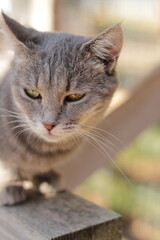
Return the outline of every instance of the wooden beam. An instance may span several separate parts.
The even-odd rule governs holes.
[[[132,142],[135,137],[143,131],[154,124],[160,121],[160,66],[149,75],[146,78],[143,85],[135,91],[135,93],[123,104],[117,109],[109,115],[106,118],[100,125],[99,127],[104,130],[109,132],[109,135],[102,131],[98,131],[104,136],[109,147],[106,147],[107,154],[104,153],[101,147],[97,145],[99,149],[98,150],[89,144],[86,144],[84,148],[70,161],[68,161],[66,165],[61,166],[59,169],[63,177],[66,184],[65,188],[71,189],[75,187],[79,184],[83,182],[88,176],[99,168],[103,167],[113,159],[118,152],[125,148],[125,146]],[[108,142],[112,142],[112,144]]]
[[[116,213],[112,211],[101,208],[87,201],[68,192],[62,192],[52,198],[48,198],[42,199],[43,198],[34,199],[22,205],[18,205],[14,207],[0,207],[0,235],[1,239],[10,240],[77,240],[121,240],[121,217]]]

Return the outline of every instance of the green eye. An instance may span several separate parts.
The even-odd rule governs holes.
[[[81,99],[85,96],[85,94],[81,94],[77,93],[78,94],[74,94],[68,95],[65,99],[66,102],[72,102],[77,101]]]
[[[42,97],[41,96],[40,93],[35,90],[30,89],[26,89],[24,90],[26,94],[26,95],[33,99],[37,99]]]

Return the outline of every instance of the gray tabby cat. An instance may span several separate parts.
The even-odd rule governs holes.
[[[14,58],[11,64],[9,71],[1,83],[0,90],[0,161],[10,173],[10,178],[5,178],[5,184],[1,187],[0,198],[0,203],[4,205],[13,205],[25,201],[27,195],[23,185],[23,180],[27,179],[33,182],[34,186],[38,189],[42,181],[47,181],[55,187],[58,180],[58,176],[54,171],[56,165],[60,163],[65,163],[77,146],[76,141],[83,142],[80,134],[88,130],[85,126],[91,125],[93,126],[103,119],[106,110],[117,87],[117,81],[115,67],[122,46],[123,38],[122,30],[120,26],[116,25],[106,30],[94,38],[78,36],[66,33],[61,33],[39,32],[35,30],[27,28],[2,13],[2,24],[1,31],[14,48]]]

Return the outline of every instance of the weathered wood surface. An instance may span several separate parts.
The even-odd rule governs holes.
[[[99,131],[100,134],[103,135],[106,140],[106,143],[111,147],[107,148],[106,146],[106,151],[108,155],[104,153],[102,149],[97,144],[99,151],[91,145],[87,143],[80,153],[75,156],[73,160],[70,161],[59,169],[65,180],[66,188],[71,189],[75,187],[79,184],[83,182],[88,176],[99,168],[103,167],[112,160],[118,152],[131,142],[132,142],[135,137],[144,130],[156,123],[160,120],[160,66],[149,75],[146,78],[143,85],[138,88],[132,96],[127,101],[114,111],[110,114],[107,117],[101,124],[99,127],[104,130],[109,132],[109,134],[104,133],[103,131]],[[107,142],[108,140],[112,142],[116,147],[113,146]],[[119,140],[112,136],[112,135],[116,136]],[[99,152],[103,152],[103,154]]]
[[[32,200],[24,204],[11,207],[0,207],[0,239],[5,240],[121,240],[121,216],[114,212],[97,206],[70,193],[66,192],[61,192],[56,196],[52,198],[44,199],[40,198]]]

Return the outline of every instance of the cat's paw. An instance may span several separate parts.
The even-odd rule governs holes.
[[[1,205],[9,206],[16,205],[16,204],[24,202],[26,200],[27,196],[25,189],[21,186],[11,185],[7,185],[9,186],[5,186],[1,191],[0,189],[0,205],[3,206]]]

